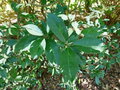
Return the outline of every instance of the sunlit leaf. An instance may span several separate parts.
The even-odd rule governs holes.
[[[43,36],[42,30],[37,26],[33,24],[29,24],[22,26],[31,34],[37,36]]]

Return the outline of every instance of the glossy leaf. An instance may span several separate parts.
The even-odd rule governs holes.
[[[44,51],[46,48],[46,40],[44,38],[41,43],[41,45]]]
[[[50,30],[54,33],[57,38],[63,42],[65,42],[68,37],[68,35],[66,27],[62,19],[58,18],[56,15],[52,14],[48,14],[47,19],[47,23],[50,28]]]
[[[29,24],[22,26],[32,35],[39,36],[43,36],[43,33],[41,29],[37,26],[33,24]]]
[[[78,65],[79,67],[80,57],[70,48],[65,49],[62,53],[60,63],[61,68],[63,69],[63,73],[65,81],[69,80],[73,81],[75,78],[77,71],[78,73],[79,68]]]

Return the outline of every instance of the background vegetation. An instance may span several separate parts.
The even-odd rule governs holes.
[[[120,66],[120,1],[118,0],[0,0],[0,89],[3,90],[115,90],[120,90],[120,74],[119,70]]]

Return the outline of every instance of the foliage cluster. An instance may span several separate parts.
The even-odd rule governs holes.
[[[111,4],[108,4],[102,0],[5,0],[1,0],[0,14],[2,14],[0,18],[0,78],[0,89],[5,89],[22,90],[26,90],[30,88],[35,88],[39,89],[43,87],[44,81],[46,76],[52,77],[55,75],[60,75],[58,82],[60,81],[58,85],[69,90],[75,89],[74,85],[77,78],[78,73],[82,73],[85,75],[89,75],[91,79],[93,79],[96,84],[100,86],[100,81],[104,76],[107,70],[110,69],[111,65],[120,62],[120,22],[119,24],[120,19],[119,14],[120,16],[120,11],[119,0],[110,0]],[[9,5],[11,6],[11,9],[4,9],[5,6]],[[6,13],[11,16],[6,17]]]

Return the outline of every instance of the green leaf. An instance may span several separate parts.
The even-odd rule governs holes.
[[[80,51],[82,51],[89,54],[95,54],[100,52],[89,47],[85,47],[77,45],[76,45],[74,46],[72,46]]]
[[[51,52],[51,49],[48,45],[47,43],[47,47],[45,53],[48,61],[49,60],[51,62],[56,62],[55,56],[54,55],[52,50]]]
[[[0,76],[4,78],[8,77],[7,76],[7,74],[5,70],[1,69],[0,70]]]
[[[50,28],[50,30],[54,33],[57,38],[63,42],[65,42],[68,37],[68,35],[66,27],[62,19],[57,17],[56,15],[52,14],[48,14],[47,19],[47,23]]]
[[[19,35],[19,31],[17,27],[13,25],[11,25],[11,27],[7,30],[9,30],[9,34],[14,35]]]
[[[102,52],[105,48],[104,44],[103,43],[100,39],[96,38],[100,35],[100,32],[98,32],[98,28],[96,27],[91,27],[84,29],[82,32],[83,35],[84,33],[84,38],[83,38],[79,40],[73,41],[73,45],[74,45],[80,50],[87,53],[95,53]]]
[[[20,89],[18,90],[29,90],[25,87],[20,87]]]
[[[82,35],[83,33],[85,37],[90,37],[91,39],[91,37],[95,38],[99,36],[100,34],[100,32],[98,32],[98,28],[96,27],[90,27],[88,28],[87,28],[83,30],[82,31]]]
[[[31,45],[30,49],[31,57],[34,58],[38,58],[43,52],[44,51],[41,45],[41,43],[42,39],[37,39],[39,40],[35,40]]]
[[[33,24],[29,24],[22,26],[32,35],[39,36],[43,36],[43,33],[41,29],[37,26]]]
[[[13,77],[13,79],[16,78],[17,74],[17,71],[14,66],[9,72],[9,73],[12,79]]]
[[[20,11],[19,10],[19,8],[17,8],[17,5],[19,5],[15,2],[14,2],[9,3],[11,4],[11,8],[16,12]]]
[[[46,4],[46,0],[41,0],[41,4],[44,5]]]
[[[79,46],[81,48],[78,48],[82,51],[92,53],[92,52],[97,51],[101,52],[105,49],[104,46],[104,45],[101,40],[96,38],[91,37],[87,38],[89,37],[84,37],[86,38],[83,38],[74,42],[73,41],[73,45]]]
[[[17,40],[11,39],[9,41],[8,39],[7,45],[12,46],[15,44],[16,44]]]
[[[61,68],[63,69],[63,73],[65,81],[69,80],[73,81],[75,78],[76,74],[79,69],[78,65],[79,67],[80,57],[70,48],[66,48],[62,53],[60,63]]]
[[[99,77],[95,77],[95,81],[98,86],[100,83]]]
[[[7,61],[9,63],[13,63],[19,61],[19,59],[13,56],[13,57],[8,58]]]
[[[57,4],[55,12],[57,14],[61,14],[65,13],[65,12],[67,8],[67,6],[62,6],[64,5]],[[58,1],[62,2],[64,1],[60,0]]]
[[[46,44],[47,48],[46,46],[46,52],[45,52],[48,60],[52,62],[54,62],[58,64],[59,64],[60,60],[60,56],[61,52],[59,46],[55,43],[57,42],[53,42],[55,41],[49,39],[48,41],[47,39],[47,46]]]
[[[17,52],[25,48],[29,45],[30,45],[32,41],[36,39],[38,37],[30,36],[32,35],[27,35],[25,36],[19,40],[15,46],[15,52]]]
[[[4,56],[0,55],[0,60],[4,58]]]
[[[52,51],[53,51],[53,54],[55,58],[57,64],[61,63],[60,62],[60,57],[61,53],[60,48],[57,44],[57,43],[53,41],[53,42],[50,43]]]
[[[28,59],[30,58],[25,58],[25,60],[23,61],[21,61],[21,66],[22,68],[26,68],[26,67],[31,65],[31,60]]]
[[[0,78],[0,86],[3,86],[4,88],[5,80],[2,78]]]

